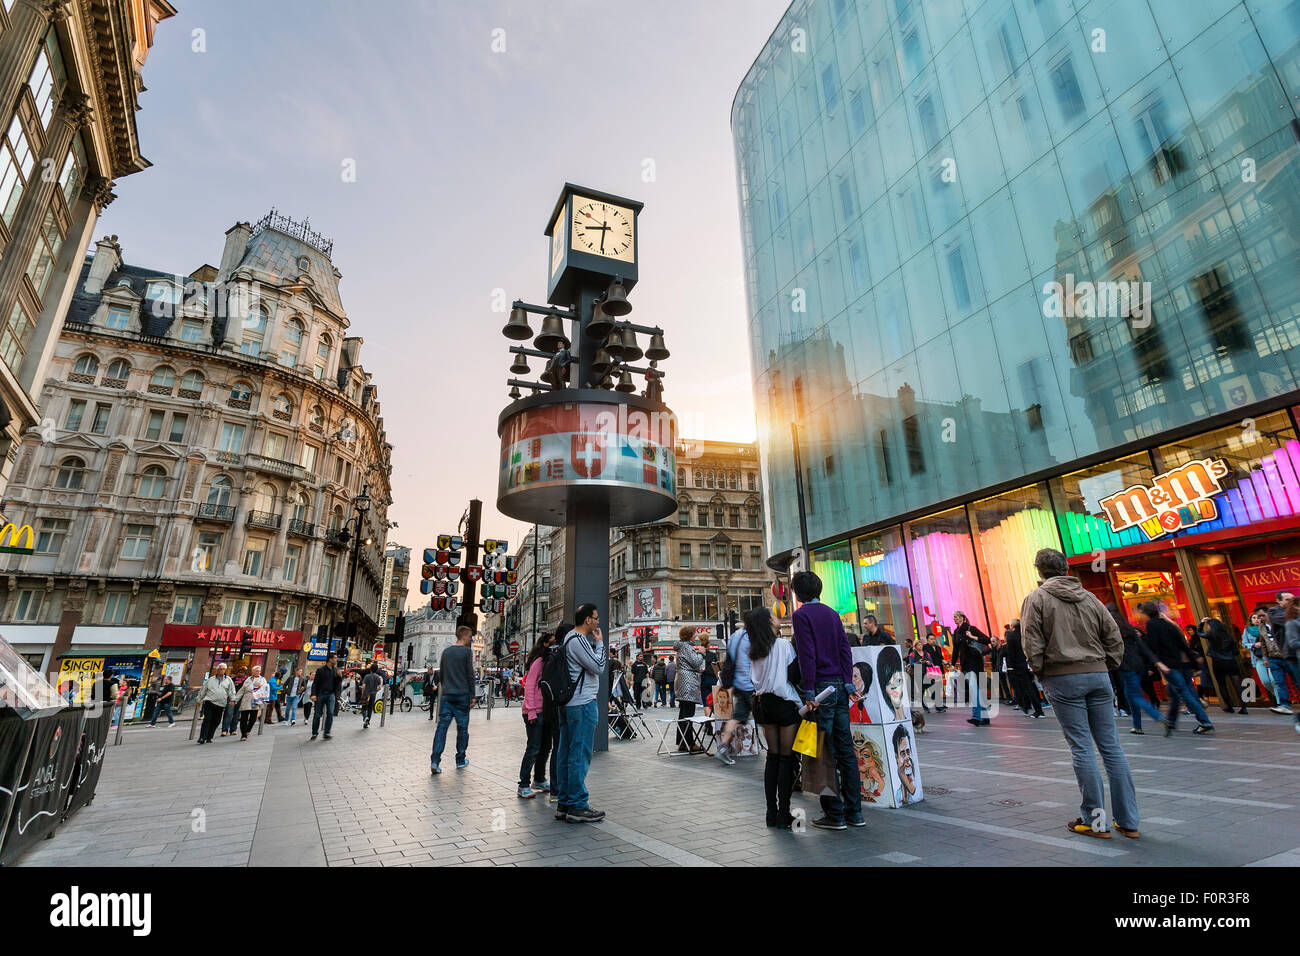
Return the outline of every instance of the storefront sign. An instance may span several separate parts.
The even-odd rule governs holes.
[[[1231,473],[1225,460],[1207,458],[1190,462],[1155,477],[1149,486],[1134,485],[1100,500],[1099,504],[1113,532],[1117,533],[1131,527],[1139,527],[1149,541],[1218,518],[1218,510],[1213,498],[1224,491],[1222,480]]]
[[[1234,568],[1242,592],[1261,592],[1271,597],[1279,592],[1289,590],[1293,591],[1300,590],[1300,558],[1252,565],[1239,565]]]
[[[244,636],[248,636],[252,649],[256,651],[275,650],[298,650],[303,642],[303,633],[299,630],[265,629],[202,625],[166,625],[163,631],[161,645],[165,647],[209,647],[214,644],[239,646]]]
[[[395,565],[395,555],[388,555],[385,560],[384,583],[381,600],[379,606],[377,620],[379,628],[383,629],[387,627],[391,597],[392,578]]]
[[[634,588],[634,602],[629,616],[633,620],[652,620],[660,618],[662,614],[662,589],[657,586],[640,586]]]
[[[0,553],[9,553],[29,555],[33,553],[33,528],[29,525],[16,526],[11,522],[4,524],[0,531]]]
[[[308,661],[325,661],[328,655],[330,645],[326,642],[311,642],[308,657]]]

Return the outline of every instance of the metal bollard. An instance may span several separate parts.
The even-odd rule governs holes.
[[[385,688],[385,699],[380,711],[380,727],[383,728],[385,724],[386,713],[391,705],[392,697],[392,688],[389,686]]]
[[[259,716],[258,723],[258,730],[257,735],[261,736],[263,732],[263,728],[265,723],[265,717],[270,705],[265,705],[259,706],[258,711]]]
[[[193,705],[193,712],[192,716],[189,736],[188,740],[193,740],[195,736],[200,714],[201,708],[199,697],[196,696]]]
[[[122,737],[126,714],[126,702],[123,697],[118,716],[118,724],[114,741],[114,746],[120,745]]]

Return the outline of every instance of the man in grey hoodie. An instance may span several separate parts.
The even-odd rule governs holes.
[[[594,603],[583,603],[575,611],[575,628],[565,637],[562,647],[567,660],[570,679],[575,689],[567,705],[559,708],[559,744],[557,754],[557,807],[555,819],[573,822],[598,822],[604,818],[604,812],[590,808],[585,781],[591,760],[597,721],[605,718],[599,712],[597,700],[601,676],[607,665],[607,651],[599,626],[599,615]]]
[[[1071,832],[1104,839],[1111,838],[1111,827],[1105,811],[1103,784],[1092,747],[1099,749],[1110,781],[1115,826],[1125,837],[1138,838],[1138,808],[1132,774],[1116,730],[1109,670],[1121,666],[1124,648],[1118,626],[1101,602],[1070,575],[1065,555],[1056,549],[1041,549],[1033,561],[1042,583],[1025,599],[1021,613],[1022,646],[1030,669],[1039,677],[1072,752],[1072,763],[1083,798],[1080,817],[1066,826]]]

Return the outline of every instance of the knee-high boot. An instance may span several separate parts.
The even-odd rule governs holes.
[[[777,781],[777,803],[778,821],[780,825],[789,826],[793,819],[790,810],[790,804],[797,757],[793,754],[787,754],[780,757]]]
[[[777,826],[780,822],[780,816],[778,800],[779,782],[784,762],[783,758],[769,750],[766,760],[764,770],[764,785],[766,800],[766,822],[768,826]],[[788,808],[789,794],[789,787],[786,791],[786,804]]]

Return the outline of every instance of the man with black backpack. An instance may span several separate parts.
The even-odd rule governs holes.
[[[590,764],[599,714],[597,697],[601,675],[607,665],[607,653],[599,627],[599,616],[594,603],[584,603],[575,612],[575,627],[549,657],[543,669],[541,682],[544,698],[556,706],[560,731],[554,787],[557,797],[556,819],[572,822],[598,822],[604,818],[604,812],[589,807],[585,780]]]

